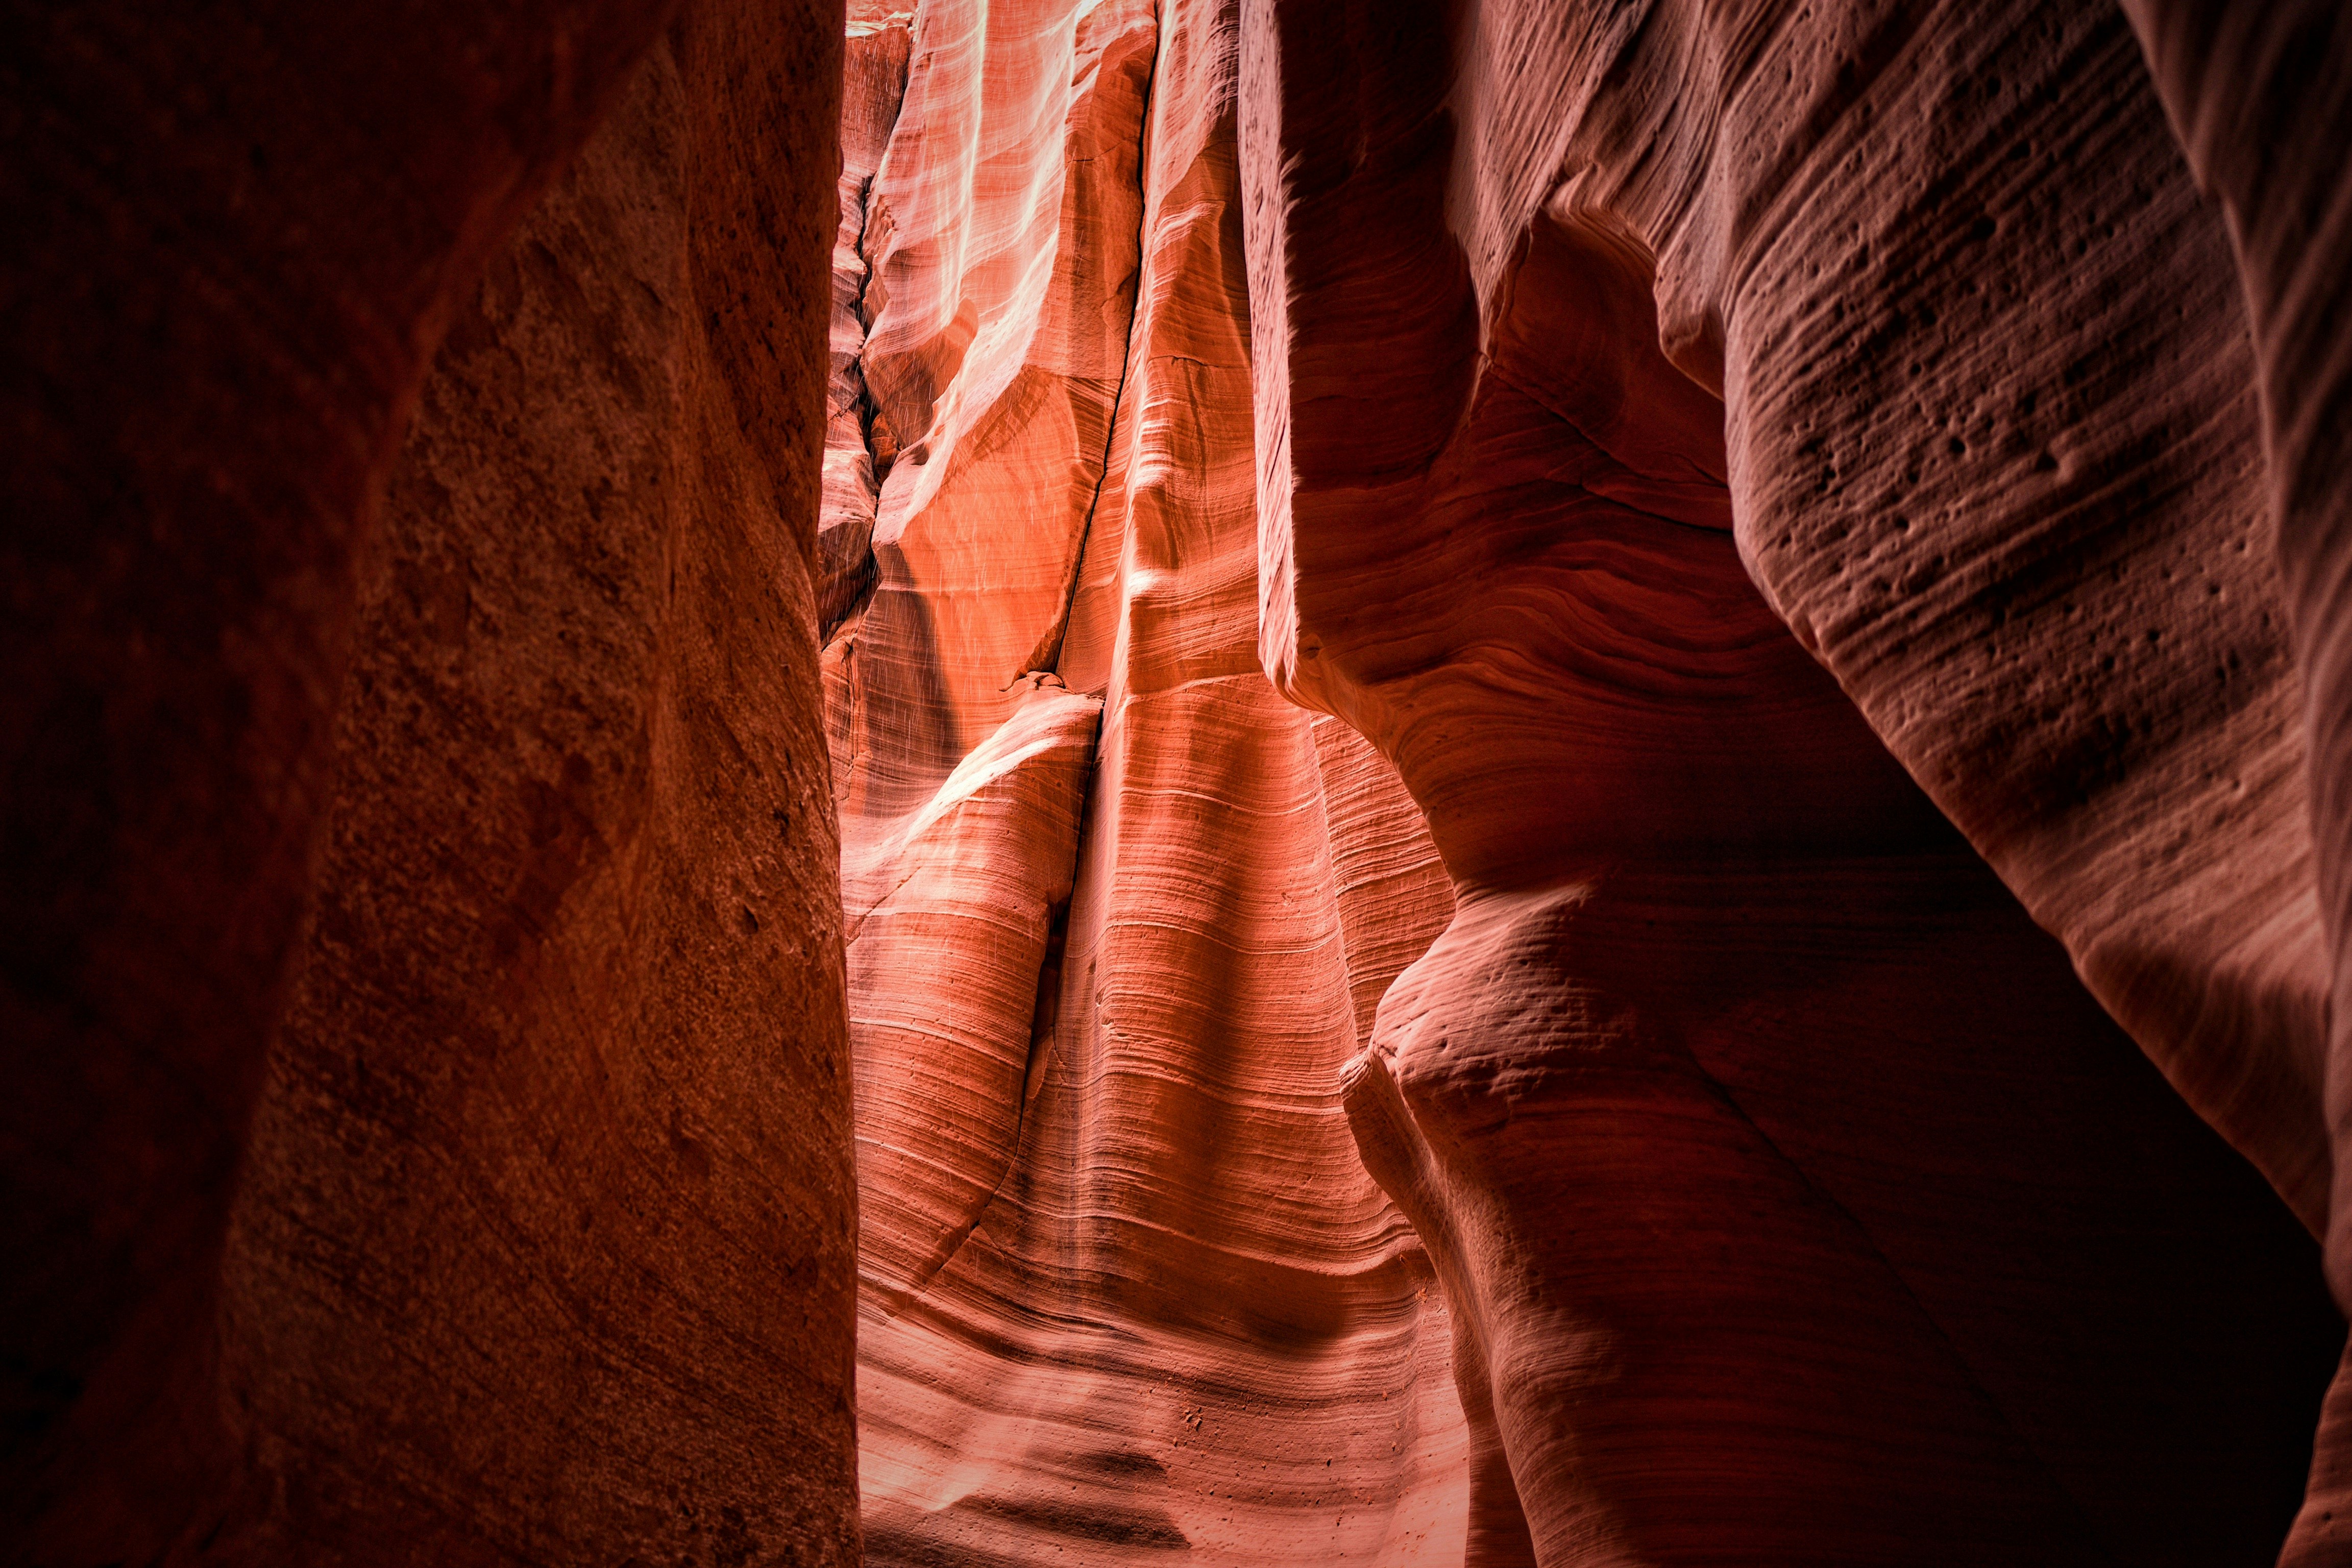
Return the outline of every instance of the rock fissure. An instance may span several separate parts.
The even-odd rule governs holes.
[[[1111,414],[1106,428],[1097,479],[1076,536],[1067,576],[1048,632],[1042,637],[1027,665],[1030,670],[1058,670],[1104,485],[1110,474],[1112,451],[1118,434],[1118,410],[1124,406],[1137,323],[1146,309],[1139,270],[1129,314],[1128,337],[1121,354],[1119,374],[1111,403]],[[1163,25],[1157,8],[1163,0],[1154,0],[1155,32],[1151,56],[1144,74],[1145,84],[1137,139],[1138,197],[1143,198],[1153,96]],[[1139,255],[1142,247],[1144,218],[1139,216],[1137,240]]]

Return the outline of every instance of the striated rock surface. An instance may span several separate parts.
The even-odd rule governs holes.
[[[845,46],[843,110],[839,132],[843,163],[837,185],[838,224],[832,259],[833,294],[829,325],[829,368],[817,609],[827,634],[860,604],[873,579],[873,530],[878,488],[896,449],[884,425],[877,452],[873,405],[866,385],[861,356],[869,321],[865,301],[871,273],[863,245],[871,187],[905,91],[909,46],[909,16],[888,12],[867,16],[864,5],[851,18]]]
[[[1464,1549],[1466,1432],[1449,1372],[1450,1337],[1425,1255],[1360,1165],[1337,1094],[1376,996],[1442,927],[1451,900],[1426,835],[1391,771],[1355,735],[1282,702],[1257,667],[1247,308],[1237,205],[1231,8],[1100,6],[919,9],[906,97],[863,219],[874,455],[900,447],[881,490],[872,596],[826,649],[857,1065],[863,1298],[859,1353],[861,1468],[868,1561],[880,1564],[1138,1561],[1177,1552],[1230,1563],[1458,1563]]]
[[[2064,939],[2084,978],[2179,1089],[2315,1226],[2325,1214],[2328,1158],[2316,1089],[2326,1010],[2289,663],[2263,539],[2248,359],[2213,222],[2197,205],[2120,16],[1857,6],[1735,14],[1482,5],[1452,27],[1405,6],[1272,3],[1244,16],[1241,88],[1255,324],[1265,658],[1286,692],[1348,719],[1398,764],[1456,882],[1455,922],[1389,994],[1349,1096],[1368,1163],[1413,1220],[1445,1279],[1498,1563],[1513,1480],[1538,1561],[2266,1562],[2286,1531],[2315,1399],[2342,1331],[2314,1287],[2309,1243],[2236,1156],[2170,1097],[2026,916]],[[2023,908],[1942,825],[1928,798],[1965,831]]]
[[[0,767],[8,1437],[0,1550],[11,1562],[1036,1563],[2254,1563],[2346,1557],[2352,1382],[2322,1405],[2352,1289],[2337,1142],[2347,1120],[2344,502],[2352,24],[2323,3],[1556,5],[1540,0],[943,0],[404,11],[398,30],[264,3],[184,16],[115,0],[0,21],[13,251],[1,397],[16,440]]]
[[[2352,1089],[2352,593],[2346,572],[2352,560],[2352,183],[2347,182],[2340,151],[2352,137],[2352,22],[2341,7],[2318,2],[2236,9],[2200,0],[2127,0],[2158,90],[2201,186],[2221,204],[2236,253],[2258,373],[2267,488],[2288,616],[2304,679],[2320,901],[2326,921],[2335,1008],[2325,1079],[2326,1121],[2337,1150],[2326,1233],[2329,1271],[2339,1301],[2352,1301],[2352,1205],[2346,1202],[2348,1161],[2341,1155]],[[2295,1563],[2336,1562],[2352,1552],[2352,1379],[2338,1373],[2307,1500],[2285,1560]]]
[[[1391,154],[1396,172],[1332,194],[1331,224],[1349,223],[1349,286],[1319,291],[1381,308],[1389,384],[1342,360],[1332,427],[1391,467],[1430,442],[1424,405],[1466,403],[1475,350],[1537,213],[1548,203],[1604,214],[1655,258],[1658,340],[1668,361],[1726,397],[1727,472],[1744,558],[1770,602],[1945,812],[1959,825],[2187,1097],[2246,1151],[2310,1225],[2320,1223],[2329,1165],[2317,1101],[2326,995],[2294,715],[2300,701],[2263,542],[2249,359],[2220,234],[2196,201],[2122,21],[2091,8],[2060,20],[2026,6],[1959,28],[1945,7],[1843,7],[1754,35],[1669,7],[1636,39],[1587,15],[1536,43],[1542,7],[1487,6],[1466,38],[1462,100]],[[1385,54],[1433,105],[1445,96],[1425,37]],[[1459,158],[1458,189],[1408,189],[1403,169]],[[1283,398],[1326,395],[1304,345]],[[1447,367],[1442,394],[1408,385],[1416,359]],[[1399,278],[1414,267],[1444,283],[1399,299]],[[1379,259],[1360,254],[1362,234],[1384,226]],[[1622,47],[1629,63],[1603,79],[1597,64]]]
[[[1047,1548],[1295,1554],[1339,1519],[1308,1489],[1270,1503],[1310,1417],[1227,1407],[1221,1445],[1261,1458],[1211,1489],[1154,1446],[1156,1397],[1207,1420],[1206,1367],[1229,1387],[1318,1387],[1305,1350],[1274,1363],[1249,1321],[1297,1321],[1299,1286],[1265,1260],[1339,1257],[1391,1218],[1286,1219],[1291,1192],[1354,1179],[1344,1163],[1265,1184],[1269,1149],[1313,1149],[1245,1088],[1330,1071],[1330,1000],[1308,1001],[1314,880],[1328,879],[1360,1055],[1346,1072],[1353,1136],[1444,1280],[1464,1425],[1420,1461],[1472,1561],[2268,1561],[2286,1531],[2339,1325],[2302,1228],[2326,1214],[2325,986],[2287,644],[2263,550],[2245,347],[2218,252],[2119,17],[1842,12],[1769,19],[1487,5],[1452,26],[1398,6],[1277,5],[1161,16],[1144,97],[1139,276],[1071,258],[1124,233],[1068,202],[1072,169],[1102,146],[1111,14],[919,13],[905,103],[856,224],[869,279],[836,305],[836,348],[864,331],[864,462],[877,470],[872,597],[827,650],[860,1062],[866,1500],[881,1561],[1027,1561]],[[1107,378],[1070,323],[1118,319],[1134,299],[1099,469],[1087,443]],[[1254,452],[1264,550],[1254,616],[1234,533],[1239,454]],[[1290,731],[1229,660],[1255,628],[1277,688],[1331,716]],[[1048,206],[1026,292],[990,292],[992,247]],[[1416,816],[1452,874],[1454,924],[1420,957],[1442,910]],[[1255,331],[1254,436],[1226,379]],[[1279,1006],[1248,978],[1280,947],[1295,977]],[[1428,1267],[1400,1228],[1379,1266]],[[854,496],[827,522],[863,536]]]
[[[902,100],[867,197],[859,242],[868,270],[860,309],[868,329],[859,360],[877,471],[886,465],[871,536],[870,589],[851,637],[835,642],[847,689],[833,731],[845,822],[899,815],[929,797],[966,752],[1011,716],[1024,673],[1050,668],[1097,490],[1126,353],[1140,206],[1135,171],[1143,98],[1156,37],[1150,5],[1122,0],[1051,11],[949,6],[919,16]],[[827,534],[858,526],[829,508]]]
[[[516,223],[607,107],[663,21],[663,3],[417,5],[387,14],[264,2],[204,9],[117,0],[84,6],[11,5],[0,17],[0,185],[11,217],[0,342],[10,496],[0,563],[7,601],[0,639],[0,1038],[8,1082],[0,1121],[0,1321],[9,1346],[0,1392],[0,1537],[11,1560],[150,1560],[202,1512],[234,1458],[217,1388],[216,1284],[226,1210],[302,905],[328,778],[330,718],[351,642],[358,552],[434,345]]]

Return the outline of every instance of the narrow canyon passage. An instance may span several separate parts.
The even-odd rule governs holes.
[[[3,1562],[1030,1568],[1034,1564],[2352,1564],[2351,1255],[2336,1150],[2347,1134],[2343,542],[2352,538],[2352,20],[2328,0],[2074,3],[1270,0],[589,0],[363,10],[23,4],[0,30],[0,186],[31,237],[4,262],[13,493],[1,709]]]
[[[1042,14],[941,9],[852,32],[850,54],[912,62],[844,104],[845,147],[878,123],[890,131],[860,211],[845,204],[834,342],[859,346],[856,379],[836,372],[832,464],[857,479],[827,489],[825,536],[871,540],[866,595],[832,630],[824,658],[843,853],[861,1180],[860,1451],[867,1561],[988,1563],[1199,1553],[1235,1562],[1458,1560],[1465,1428],[1449,1374],[1449,1326],[1426,1257],[1358,1160],[1335,1088],[1376,996],[1444,921],[1451,900],[1424,830],[1393,775],[1357,736],[1282,701],[1257,667],[1248,321],[1236,172],[1231,29],[1116,2]]]
[[[1483,311],[1392,237],[1432,217],[1409,144],[1370,156],[1355,117],[1339,192],[1283,203],[1286,245],[1256,248],[1244,218],[1239,10],[1178,4],[852,17],[826,536],[864,595],[828,630],[828,708],[843,830],[862,1196],[861,1469],[868,1561],[1015,1563],[1188,1551],[1237,1562],[2206,1562],[2269,1560],[2288,1526],[2340,1326],[2316,1281],[2311,1239],[2266,1184],[2184,1107],[1759,594],[1737,553],[1723,403],[1660,354],[1653,251],[1586,174],[1562,182],[1497,258]],[[1358,68],[1385,103],[1446,47],[1402,28],[1360,63],[1318,38],[1283,164],[1311,189],[1323,77]],[[1260,486],[1269,374],[1289,377],[1291,466]],[[1288,341],[1261,333],[1252,407],[1252,307],[1286,300]]]

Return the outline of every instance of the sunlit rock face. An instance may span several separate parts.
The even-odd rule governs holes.
[[[1435,1258],[1454,1317],[1483,1508],[1541,1562],[2268,1562],[2286,1535],[2339,1326],[2318,1294],[2309,1237],[2326,1219],[2326,984],[2302,770],[2301,701],[2267,542],[2253,364],[2222,227],[2198,198],[2123,16],[2033,7],[1474,7],[1448,20],[1412,6],[1270,2],[1244,11],[1240,91],[1256,360],[1264,656],[1282,690],[1349,721],[1399,767],[1456,885],[1454,922],[1388,994],[1348,1095],[1367,1161]]]
[[[1229,6],[922,6],[898,45],[891,18],[854,19],[850,51],[904,49],[905,95],[882,114],[850,92],[844,127],[896,120],[835,265],[871,271],[835,289],[835,343],[863,343],[855,377],[836,377],[836,415],[863,385],[867,447],[833,468],[881,475],[870,563],[845,562],[844,579],[866,584],[825,650],[856,1053],[861,1216],[859,1413],[866,1557],[877,1565],[1196,1559],[1239,1563],[1460,1562],[1465,1545],[1467,1433],[1451,1377],[1452,1337],[1427,1257],[1358,1158],[1338,1090],[1379,994],[1444,925],[1451,901],[1424,829],[1390,768],[1349,730],[1282,701],[1258,668],[1249,331],[1234,151],[1234,16]],[[847,483],[828,488],[828,534],[859,538],[865,497]]]
[[[828,321],[828,373],[818,606],[822,626],[828,632],[860,604],[872,581],[873,531],[879,483],[896,449],[886,425],[877,429],[863,363],[870,269],[865,248],[865,223],[874,179],[904,96],[910,43],[909,15],[863,8],[851,19],[845,39],[840,137],[842,165],[836,186],[836,228],[832,260],[832,300]]]
[[[1261,1325],[1305,1317],[1289,1273],[1385,1251],[1443,1278],[1461,1405],[1415,1468],[1473,1562],[1668,1560],[1729,1552],[1767,1561],[2005,1560],[2266,1561],[2288,1527],[2337,1329],[2294,1212],[2189,1110],[2079,982],[2037,911],[2213,1116],[2239,1116],[2279,1190],[2307,1205],[2315,1142],[2316,948],[2287,668],[2255,539],[2243,395],[2165,473],[2087,487],[2096,514],[1993,566],[2063,578],[2101,548],[2137,570],[2168,528],[2234,576],[2206,638],[2245,735],[2194,710],[2155,742],[2187,750],[2143,777],[2131,719],[2026,711],[2123,749],[2112,764],[2034,751],[1984,788],[1951,785],[1842,673],[1815,622],[1761,591],[1740,551],[1749,452],[1723,401],[1722,330],[1660,281],[1663,242],[1592,156],[1533,177],[1517,119],[1574,74],[1497,17],[1449,39],[1401,15],[1019,14],[938,5],[854,25],[845,144],[873,137],[910,61],[883,151],[847,156],[835,269],[834,472],[826,518],[850,606],[826,652],[859,1075],[866,1510],[883,1561],[1192,1548],[1242,1558],[1416,1541],[1358,1493],[1271,1492],[1348,1400],[1318,1380],[1365,1352],[1271,1355]],[[2205,653],[2167,649],[2171,687],[2131,688],[2029,583],[1935,602],[1946,650],[2028,610],[2052,618],[2020,656],[2133,713],[2178,708]],[[2233,749],[2254,783],[2238,830],[2265,852],[2191,856],[2199,885],[2111,886],[2148,810],[2173,811],[2197,761]],[[2179,276],[2136,279],[2126,325],[2164,290],[2205,312],[2177,331],[2240,350],[2205,218],[2177,192],[2101,265],[2163,242]],[[1953,682],[2040,679],[1924,647],[1879,678],[1934,720],[1963,773],[2019,692]],[[2072,42],[2110,74],[2136,156],[2180,177],[2120,23]],[[1343,1081],[1360,1163],[1285,1125],[1265,1087],[1313,1098]],[[1340,1072],[1351,1037],[1298,957],[1336,934],[1367,1049]],[[1197,1433],[1209,1370],[1271,1402],[1215,1444]],[[1955,479],[1897,531],[2011,527]],[[1250,672],[1252,639],[1286,693],[1345,722],[1297,731]],[[1358,897],[1345,864],[1409,867],[1411,902]],[[1442,851],[1459,910],[1437,943],[1430,851]],[[1854,288],[1926,287],[1920,251]],[[1286,70],[1286,33],[1353,40]],[[1493,143],[1465,161],[1449,110]],[[1837,500],[1794,519],[1837,538]],[[2124,369],[2160,351],[2102,340]],[[1140,138],[1131,186],[1105,174]],[[1394,763],[1411,805],[1350,729]]]

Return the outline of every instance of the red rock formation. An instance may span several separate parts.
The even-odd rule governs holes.
[[[2178,1085],[2309,1215],[2326,1191],[2313,1055],[2322,1014],[2286,665],[2248,479],[2252,412],[2224,271],[2118,17],[1831,8],[1760,28],[1662,6],[1638,32],[1543,6],[1486,5],[1452,30],[1408,7],[1273,4],[1245,19],[1243,77],[1257,331],[1265,658],[1285,690],[1349,719],[1399,764],[1457,882],[1456,923],[1390,996],[1350,1094],[1367,1159],[1420,1227],[1447,1279],[1483,1458],[1506,1458],[1542,1561],[2263,1561],[2284,1532],[2308,1394],[2338,1331],[2309,1288],[2306,1247],[2227,1152],[2162,1094],[2019,911],[1894,772],[1847,699],[2043,921]],[[2134,1394],[2160,1357],[2166,1399]]]
[[[2341,150],[2352,140],[2352,25],[2340,6],[2318,3],[2234,9],[2196,0],[2126,0],[2164,101],[2201,185],[2221,204],[2238,258],[2259,378],[2270,509],[2276,526],[2285,604],[2304,681],[2318,854],[2318,889],[2328,937],[2334,1013],[2325,1078],[2326,1119],[2336,1153],[2326,1237],[2330,1277],[2340,1302],[2352,1301],[2352,1215],[2344,1142],[2352,1091],[2352,595],[2346,574],[2352,540],[2352,186],[2346,181]],[[2352,1376],[2337,1374],[2308,1499],[2284,1562],[2337,1562],[2352,1552]]]
[[[692,0],[661,43],[666,6],[406,13],[395,32],[268,5],[187,18],[119,2],[9,22],[7,195],[36,237],[11,263],[6,388],[26,523],[9,533],[5,768],[11,1437],[0,1537],[11,1560],[847,1562],[859,1555],[853,1428],[875,1563],[1118,1562],[1180,1550],[1224,1563],[2261,1563],[2284,1537],[2339,1339],[2306,1226],[2352,1300],[2336,1139],[2348,1121],[2344,616],[2349,26],[2328,5],[1575,5],[1321,0],[862,0],[848,18]],[[2327,1417],[2287,1562],[2346,1555],[2352,1382]]]
[[[0,1532],[14,1543],[34,1527],[99,1556],[150,1554],[175,1532],[229,1459],[212,1394],[215,1279],[236,1165],[301,905],[325,775],[329,716],[350,639],[356,552],[433,346],[509,230],[584,135],[659,26],[664,4],[417,5],[391,16],[286,4],[194,10],[123,0],[89,6],[10,5],[0,27],[1,193],[12,216],[1,392],[12,470],[0,730],[6,780],[0,870],[7,1068],[0,1314],[10,1342]]]
[[[399,28],[284,7],[196,16],[121,5],[12,23],[10,195],[38,237],[8,314],[21,525],[11,530],[8,753],[10,1456],[0,1554],[23,1562],[856,1561],[848,1078],[810,581],[818,481],[824,195],[837,97],[839,11],[698,5],[520,237],[505,237],[656,36],[663,6],[404,15]],[[345,647],[357,650],[332,728],[337,783],[299,975],[281,1020],[278,975],[305,886]],[[354,564],[432,346],[456,317],[360,589]],[[272,1028],[268,1089],[247,1117]]]
[[[817,464],[822,183],[782,156],[823,134],[822,110],[791,84],[821,79],[820,16],[790,26],[744,10],[695,12],[501,258],[445,346],[393,488],[337,739],[341,771],[312,933],[251,1140],[230,1258],[229,1368],[257,1469],[246,1552],[364,1561],[499,1549],[543,1560],[856,1562],[851,1302],[855,1229],[839,930],[810,588]]]
[[[1018,10],[931,6],[917,16],[907,97],[864,216],[877,445],[905,443],[883,487],[873,597],[828,648],[858,1073],[864,1311],[860,1345],[862,1472],[869,1562],[1125,1561],[1181,1549],[1234,1563],[1454,1561],[1462,1555],[1464,1432],[1426,1258],[1358,1162],[1336,1095],[1376,995],[1442,925],[1447,900],[1424,832],[1388,769],[1349,732],[1281,703],[1257,668],[1246,310],[1234,155],[1232,11],[1211,5]]]
[[[1260,219],[1258,420],[1269,529],[1265,649],[1277,679],[1363,730],[1401,768],[1465,904],[1392,998],[1351,1109],[1367,1159],[1432,1242],[1458,1304],[1476,1561],[1712,1552],[1780,1560],[2266,1557],[2290,1513],[2305,1426],[2336,1328],[2284,1214],[2089,1003],[2050,945],[1895,763],[1908,763],[2029,905],[2074,945],[2092,982],[2305,1213],[2321,1184],[2315,924],[2299,827],[2292,697],[2238,461],[2248,434],[2223,365],[2178,394],[2198,435],[2151,461],[2145,435],[2181,415],[2086,370],[2099,410],[2062,438],[2105,442],[2031,552],[2002,546],[2003,507],[2050,508],[1979,473],[1906,479],[1933,518],[1903,521],[1977,596],[1882,580],[1828,550],[1868,487],[1801,511],[1769,488],[1819,471],[1779,418],[1724,448],[1726,370],[1829,375],[1723,347],[1729,244],[1706,207],[1752,171],[1724,165],[1704,137],[1624,174],[1642,127],[1714,92],[1698,22],[1641,41],[1647,75],[1592,88],[1621,39],[1541,37],[1535,12],[1475,17],[1459,39],[1394,14],[1280,8],[1249,26]],[[1296,1552],[1305,1510],[1268,1511],[1244,1545],[1148,1468],[1135,1357],[1196,1310],[1175,1280],[1255,1307],[1285,1295],[1276,1278],[1203,1273],[1247,1209],[1194,1169],[1172,1127],[1216,1098],[1238,978],[1219,1007],[1192,998],[1202,964],[1247,977],[1273,943],[1242,935],[1204,959],[1184,933],[1194,901],[1241,875],[1163,871],[1236,830],[1175,803],[1285,796],[1278,720],[1200,726],[1245,614],[1209,559],[1231,542],[1222,475],[1242,447],[1210,301],[1243,294],[1210,216],[1231,216],[1221,180],[1191,168],[1201,118],[1223,112],[1211,17],[1179,8],[1152,63],[1139,296],[1103,468],[1087,444],[1104,364],[1069,323],[1120,319],[1114,262],[1090,277],[1073,236],[1118,242],[1117,216],[1087,226],[1055,162],[1099,161],[1107,28],[1038,16],[928,8],[919,18],[904,116],[847,256],[870,266],[860,315],[877,414],[845,467],[961,446],[937,478],[894,469],[879,507],[874,606],[830,650],[838,790],[846,814],[869,1289],[864,1352],[868,1505],[885,1560],[1010,1559],[1081,1543]],[[2199,217],[2173,194],[2101,236],[2105,257],[2157,253],[2114,299],[2112,266],[2086,268],[2073,343],[2118,364],[2219,342],[2231,322]],[[1931,18],[1885,89],[1932,125],[1999,71],[2043,115],[2061,100],[2032,79],[2088,68],[2153,187],[2170,155],[2119,26],[1962,42]],[[2099,626],[2174,592],[2163,552],[2217,557],[2223,612],[2127,678],[2099,669]],[[2210,816],[2216,758],[2249,781],[2229,837],[2159,877],[2148,870],[2149,816]],[[2110,557],[2126,576],[2095,627],[2032,585]],[[1789,519],[1786,574],[1759,596],[1727,533]],[[1419,943],[1378,911],[1349,911],[1349,954],[1385,950],[1359,1001]],[[1240,1332],[1158,1355],[1164,1380],[1264,1362]],[[1734,105],[1764,123],[1835,76],[1842,17],[1801,79]],[[1851,277],[1857,312],[1932,280],[1940,251]],[[1314,848],[1268,822],[1240,853],[1276,866]],[[1327,777],[1323,831],[1334,858],[1365,853]],[[1033,290],[1003,289],[1002,236],[1030,240]],[[1193,1141],[1244,1151],[1274,1125],[1220,1121]],[[1056,562],[1082,542],[1066,626],[1049,592]],[[1956,665],[2021,622],[2020,654]],[[1108,712],[1087,784],[1088,692]],[[2029,765],[1985,771],[2013,732]],[[2073,696],[2049,711],[2021,700],[2054,682]],[[1303,1235],[1270,1226],[1258,1245],[1280,1254]],[[956,954],[957,976],[925,972],[923,954]]]
[[[1729,37],[1669,11],[1628,70],[1600,83],[1587,66],[1620,42],[1592,22],[1537,48],[1517,48],[1537,14],[1499,6],[1472,29],[1480,88],[1461,111],[1465,171],[1453,282],[1440,300],[1399,311],[1388,331],[1434,333],[1489,308],[1534,213],[1572,175],[1576,205],[1619,214],[1657,259],[1661,343],[1702,385],[1752,373],[1727,403],[1733,496],[1748,560],[1769,599],[2041,921],[2065,938],[2090,982],[2179,1084],[2315,1224],[2326,1165],[2315,1097],[2322,979],[2291,716],[2295,699],[2260,544],[2242,335],[2213,227],[2196,205],[2120,23],[2087,12],[2052,35],[2040,15],[1947,38],[1935,8],[1836,16],[1755,42],[1780,85],[1735,71]],[[1808,181],[1849,155],[1891,192],[1942,165],[1996,171],[2030,144],[2042,163],[1945,202],[1895,228],[1867,181],[1838,181],[1842,228]],[[2006,320],[2032,321],[2033,363],[2002,367],[1972,349]],[[1703,133],[1671,106],[1717,101],[1738,121]],[[1431,195],[1399,255],[1443,226]],[[2064,590],[2102,574],[2110,584],[2096,609]],[[1633,165],[1653,124],[1675,155]],[[1537,119],[1563,128],[1539,155],[1521,128]],[[1969,142],[1989,92],[2006,117]],[[2016,396],[1992,418],[1995,377]],[[2113,112],[2080,112],[2085,89]]]
[[[871,186],[905,91],[909,44],[908,15],[866,16],[862,5],[845,38],[837,229],[832,262],[834,289],[829,333],[831,373],[828,390],[819,605],[823,626],[828,633],[860,603],[872,580],[872,535],[878,486],[895,450],[883,426],[881,453],[875,452],[874,406],[866,389],[861,355],[868,325],[865,299],[870,277],[864,232]]]

